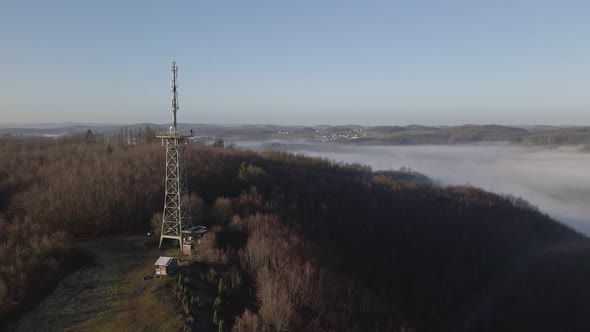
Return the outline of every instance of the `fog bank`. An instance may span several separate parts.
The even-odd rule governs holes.
[[[319,156],[342,162],[367,164],[375,170],[387,170],[408,167],[446,185],[457,185],[468,184],[494,192],[519,196],[537,206],[540,210],[582,232],[590,235],[590,153],[579,153],[575,147],[562,147],[554,149],[523,147],[504,145],[434,146],[361,146],[280,141],[270,142],[237,142],[238,146],[259,150],[272,149],[313,156]]]

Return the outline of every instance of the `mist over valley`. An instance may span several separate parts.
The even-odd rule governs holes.
[[[590,193],[590,153],[582,152],[576,146],[563,146],[555,148],[514,146],[509,144],[453,145],[367,146],[327,143],[314,143],[306,141],[272,140],[274,141],[236,141],[237,146],[258,150],[277,150],[310,156],[326,158],[340,162],[365,164],[371,166],[373,170],[397,170],[404,167],[426,175],[442,185],[470,185],[497,193],[521,197],[539,208],[539,210],[583,233],[590,234],[590,206],[588,202]]]

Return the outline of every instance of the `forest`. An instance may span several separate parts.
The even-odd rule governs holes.
[[[425,176],[406,170],[374,172],[370,167],[274,151],[256,152],[218,145],[190,144],[186,151],[187,174],[193,220],[212,229],[197,257],[204,263],[216,268],[224,278],[211,281],[215,313],[214,322],[219,330],[248,331],[555,331],[590,331],[590,285],[590,240],[542,213],[521,198],[499,195],[468,186],[437,186]],[[31,307],[39,295],[55,285],[71,255],[70,245],[78,239],[127,232],[157,232],[163,200],[164,149],[148,127],[105,136],[88,133],[54,139],[0,140],[0,319]],[[178,289],[189,287],[179,278]]]

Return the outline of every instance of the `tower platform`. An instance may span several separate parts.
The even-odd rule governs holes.
[[[157,138],[168,139],[178,139],[190,137],[194,137],[193,133],[192,132],[172,131],[165,131],[163,132],[156,132],[156,136]]]

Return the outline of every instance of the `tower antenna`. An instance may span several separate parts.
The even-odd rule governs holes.
[[[178,67],[174,60],[171,67],[172,75],[171,85],[172,93],[172,102],[173,124],[169,131],[156,133],[156,137],[161,138],[166,145],[165,197],[160,239],[159,247],[161,248],[163,239],[169,239],[178,240],[181,250],[183,250],[183,243],[187,243],[192,244],[192,240],[196,230],[191,221],[191,214],[190,207],[188,203],[188,191],[184,153],[187,138],[193,136],[192,132],[183,132],[178,130],[177,125],[178,96],[177,87],[177,81]]]
[[[175,61],[173,61],[171,66],[172,76],[171,84],[172,96],[172,101],[173,123],[173,129],[176,130],[177,126],[177,116],[176,114],[179,107],[178,106],[178,102],[177,81],[177,77],[178,67]]]

